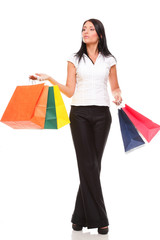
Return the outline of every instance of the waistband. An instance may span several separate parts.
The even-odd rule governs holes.
[[[109,108],[109,106],[107,106],[101,105],[103,106],[99,105],[71,105],[71,108]]]

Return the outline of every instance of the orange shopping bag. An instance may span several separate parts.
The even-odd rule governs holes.
[[[47,101],[48,93],[48,86],[44,86],[44,84],[36,84],[38,85],[17,86],[14,92],[4,113],[2,117],[1,122],[2,122],[13,128],[18,129],[26,129],[44,128]]]

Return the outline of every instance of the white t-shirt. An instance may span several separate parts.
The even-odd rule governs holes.
[[[70,105],[74,105],[78,106],[83,105],[93,105],[106,106],[110,106],[110,100],[107,87],[108,83],[108,78],[111,66],[115,65],[117,63],[114,57],[110,56],[105,57],[99,52],[98,56],[94,65],[92,61],[84,52],[85,62],[82,55],[81,60],[78,65],[78,58],[72,54],[71,54],[67,60],[71,62],[75,65],[76,69],[76,84],[75,91],[72,97],[72,100]]]

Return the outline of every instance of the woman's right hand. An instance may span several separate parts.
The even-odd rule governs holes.
[[[37,80],[42,81],[49,80],[50,76],[46,74],[40,73],[35,73],[35,75],[29,75],[29,79],[33,80]],[[36,77],[36,75],[37,75],[37,76]]]

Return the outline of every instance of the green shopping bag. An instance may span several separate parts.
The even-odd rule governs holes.
[[[53,87],[49,87],[48,90],[48,98],[47,102],[46,115],[44,129],[57,129],[57,124],[56,109],[55,102],[54,98],[55,100],[54,94]]]

